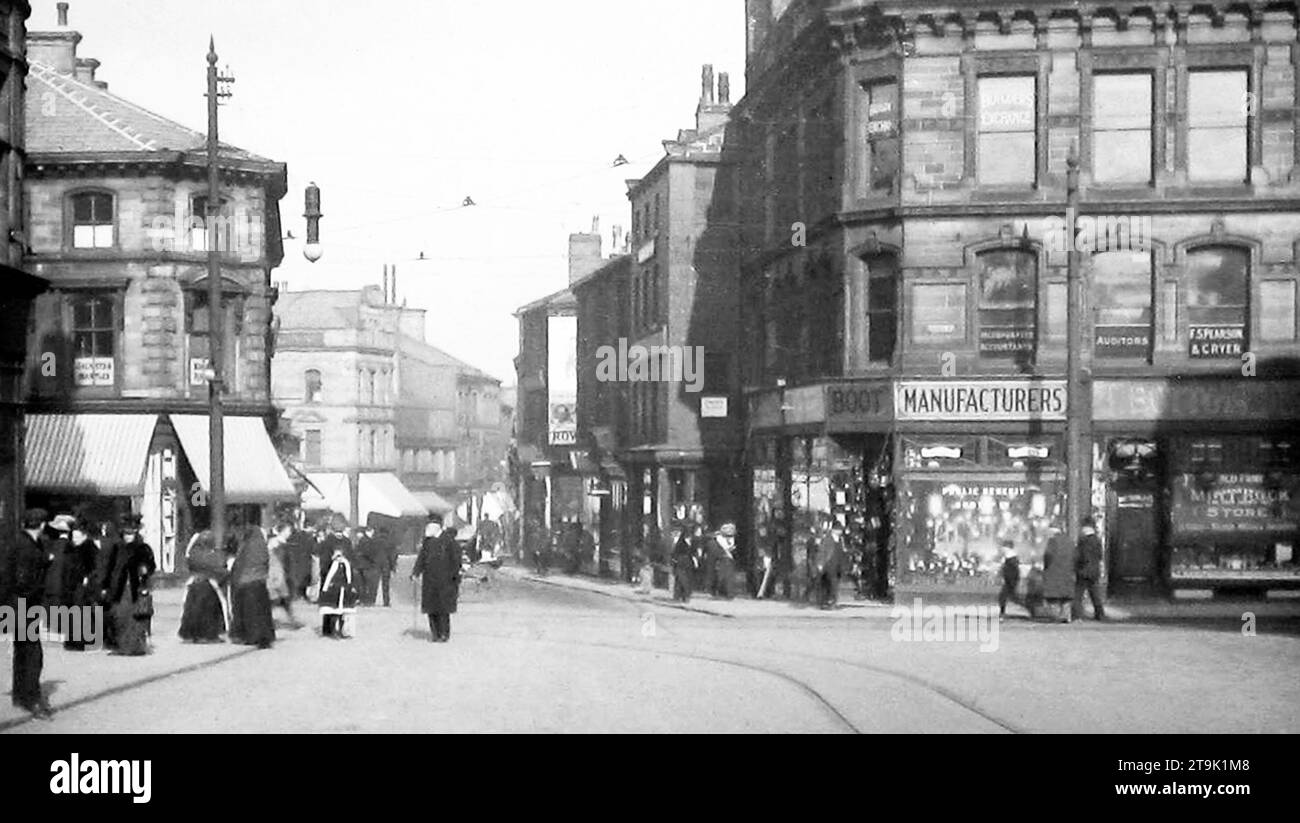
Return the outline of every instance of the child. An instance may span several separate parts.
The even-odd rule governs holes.
[[[343,639],[352,635],[351,630],[345,630],[344,617],[355,614],[359,595],[355,583],[351,564],[345,556],[342,541],[334,545],[328,568],[322,581],[320,596],[318,602],[322,619],[322,636]]]
[[[1017,592],[1020,579],[1020,570],[1019,557],[1014,548],[1014,543],[1010,540],[1002,540],[1001,545],[1003,553],[1003,561],[1001,569],[1002,586],[998,596],[998,602],[1000,610],[1000,617],[1005,617],[1008,601],[1019,603]]]

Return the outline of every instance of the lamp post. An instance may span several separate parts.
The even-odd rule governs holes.
[[[1085,300],[1081,255],[1077,242],[1077,224],[1079,205],[1079,162],[1077,145],[1072,145],[1067,160],[1067,284],[1068,294],[1067,317],[1067,408],[1066,427],[1067,533],[1071,548],[1077,545],[1080,534],[1080,521],[1091,512],[1091,439],[1088,412],[1086,405],[1083,366],[1083,356],[1086,345],[1084,316]]]
[[[305,191],[305,211],[304,216],[307,222],[307,237],[303,252],[304,256],[308,261],[313,263],[319,260],[323,253],[319,238],[319,222],[322,216],[320,209],[320,188],[312,181]]]
[[[210,38],[207,75],[208,124],[207,145],[208,182],[207,207],[208,228],[207,232],[209,351],[209,412],[210,478],[209,489],[210,523],[215,547],[220,551],[225,545],[224,433],[222,395],[224,390],[224,309],[222,297],[220,255],[215,227],[221,210],[218,126],[218,108],[222,99],[231,97],[229,86],[235,79],[218,74],[214,39]]]

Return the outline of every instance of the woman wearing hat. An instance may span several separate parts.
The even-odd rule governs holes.
[[[260,526],[249,523],[238,530],[238,550],[231,571],[231,593],[232,619],[229,634],[231,641],[264,649],[270,648],[276,638],[268,588],[270,556],[267,540]]]
[[[140,526],[143,518],[137,514],[126,514],[119,521],[120,538],[111,551],[107,584],[108,600],[112,609],[110,617],[115,627],[113,651],[118,654],[136,656],[147,654],[153,608],[149,584],[156,567],[153,550],[140,537]]]
[[[212,531],[205,527],[192,536],[186,551],[186,564],[192,576],[188,579],[179,635],[183,640],[199,643],[217,643],[227,628],[227,616],[228,608],[223,591],[228,578],[227,554],[216,549]]]
[[[61,568],[61,606],[80,610],[94,605],[92,581],[94,576],[98,549],[91,536],[94,532],[94,527],[84,519],[73,519],[69,517],[70,538],[64,547]],[[64,648],[70,651],[85,651],[86,638],[69,636],[64,643]]]

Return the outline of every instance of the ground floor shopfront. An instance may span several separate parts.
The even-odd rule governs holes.
[[[28,414],[24,440],[27,505],[40,506],[52,512],[71,512],[114,528],[120,515],[134,513],[142,515],[142,536],[155,551],[160,574],[186,576],[184,552],[192,533],[207,526],[210,471],[207,416],[186,414],[41,414]],[[267,434],[263,417],[226,417],[225,422],[225,484],[227,509],[253,522],[267,523],[275,504],[295,504],[298,496]]]
[[[1060,379],[841,380],[756,395],[751,399],[749,455],[752,541],[772,544],[779,566],[792,574],[794,590],[807,570],[808,544],[818,526],[837,520],[844,525],[854,577],[862,593],[908,603],[914,596],[990,600],[997,595],[1003,551],[1014,549],[1024,570],[1040,563],[1053,528],[1065,527],[1065,383]],[[1263,595],[1300,584],[1292,549],[1300,521],[1295,502],[1300,498],[1294,440],[1283,435],[1300,429],[1296,381],[1254,382],[1152,380],[1094,382],[1091,507],[1106,549],[1105,582],[1114,595],[1193,591]]]

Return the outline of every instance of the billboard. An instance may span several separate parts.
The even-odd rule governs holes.
[[[572,445],[576,443],[577,426],[576,415],[577,389],[577,317],[549,317],[548,322],[548,352],[547,375],[548,403],[548,445]]]

